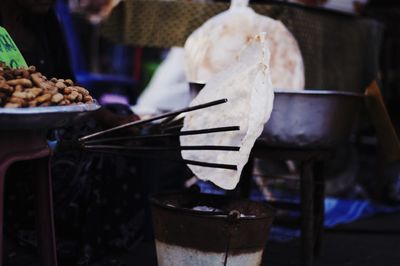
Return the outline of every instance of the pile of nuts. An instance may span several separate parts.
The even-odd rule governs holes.
[[[58,106],[80,104],[89,103],[93,102],[93,98],[90,96],[88,91],[82,87],[76,86],[72,80],[68,79],[59,79],[53,78],[49,80],[39,72],[37,72],[35,67],[31,66],[27,68],[22,68],[14,69],[7,67],[4,63],[0,62],[0,107],[10,108],[27,107],[52,106],[56,105]]]

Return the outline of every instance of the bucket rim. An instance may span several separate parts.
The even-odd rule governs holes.
[[[163,192],[151,195],[149,199],[151,204],[160,208],[183,214],[194,216],[211,218],[212,219],[227,219],[231,217],[228,212],[209,211],[205,211],[195,210],[187,208],[169,205],[156,198],[159,197],[173,195],[186,195],[197,192],[182,191],[184,192]],[[239,200],[253,203],[257,204],[261,206],[265,209],[264,213],[258,216],[248,216],[238,217],[237,220],[261,220],[270,218],[274,219],[276,211],[273,207],[265,202],[261,202],[248,199],[236,199],[232,197],[228,196],[215,194],[205,193],[196,193],[198,194],[205,195],[208,197],[222,198],[234,200]]]

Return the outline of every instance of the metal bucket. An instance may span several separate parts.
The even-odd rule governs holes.
[[[160,194],[151,199],[153,222],[157,255],[158,265],[162,266],[171,265],[234,265],[241,266],[260,265],[263,252],[273,220],[274,214],[272,208],[263,203],[246,200],[231,199],[224,196],[204,194],[197,192],[181,192],[179,193]]]

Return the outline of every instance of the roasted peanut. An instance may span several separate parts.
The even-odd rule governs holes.
[[[57,88],[56,87],[52,87],[52,88],[47,89],[46,93],[52,94],[53,95],[58,93],[59,92]]]
[[[69,86],[73,86],[74,84],[74,82],[70,79],[66,79],[64,82]]]
[[[78,97],[81,96],[77,91],[72,91],[68,96],[67,94],[67,99],[71,101],[72,102],[76,100],[77,100]]]
[[[33,82],[36,86],[40,87],[40,85],[43,81],[42,76],[40,73],[33,73],[32,75],[31,73],[31,78]]]
[[[8,103],[3,107],[6,108],[17,108],[22,107],[22,105],[17,103]]]
[[[72,103],[67,99],[62,100],[59,104],[62,105],[69,105]]]
[[[22,92],[23,90],[23,86],[19,84],[15,86],[15,88],[14,92]]]
[[[14,78],[14,77],[10,71],[5,71],[3,75],[6,80],[10,80]]]
[[[62,90],[66,88],[67,87],[64,83],[64,82],[57,81],[55,85],[58,89]]]
[[[65,93],[63,94],[68,94],[73,93],[71,92],[76,90],[72,87],[67,87],[65,88],[64,88],[63,92]]]
[[[30,75],[29,70],[28,72],[25,68],[22,72],[22,77],[28,79],[30,79]]]
[[[19,79],[8,80],[7,83],[8,84],[12,86],[21,85],[24,87],[32,87],[32,83],[31,80],[23,78],[19,78]]]
[[[50,82],[45,79],[45,76],[43,76],[39,73],[35,73],[31,75],[31,78],[33,82],[36,86],[46,90],[54,87]]]
[[[38,101],[35,100],[31,101],[28,103],[29,107],[36,107],[37,106],[37,102]]]
[[[27,91],[22,92],[18,91],[17,91],[13,93],[12,96],[13,97],[21,98],[27,100],[33,100],[37,95],[31,92]]]
[[[1,82],[0,80],[0,92],[2,92],[9,93],[9,94],[13,93],[14,89],[13,87],[9,85],[5,82]]]
[[[41,104],[41,103],[45,102],[50,101],[50,100],[52,97],[52,95],[50,94],[46,94],[48,93],[45,94],[40,96],[35,99],[37,102]]]
[[[42,107],[46,107],[51,105],[51,103],[49,102],[45,102],[39,105]]]
[[[17,91],[13,93],[12,96],[13,97],[15,97],[23,99],[27,98],[26,92]]]
[[[94,101],[93,100],[93,98],[89,95],[85,96],[84,95],[83,101],[86,103]]]
[[[64,96],[60,93],[56,93],[58,94],[54,94],[51,99],[52,104],[53,103],[57,103],[61,102],[64,98]]]
[[[22,106],[28,105],[27,104],[27,103],[24,99],[16,97],[11,97],[9,100],[10,103],[14,103],[19,104]]]
[[[85,96],[89,95],[89,91],[84,88],[79,86],[75,86],[74,88],[76,88],[78,92],[82,94],[84,96]]]
[[[21,76],[22,74],[23,69],[19,68],[20,69],[14,69],[14,75],[17,76]]]
[[[35,73],[36,71],[36,67],[34,66],[29,66],[28,68],[28,72],[31,73]]]
[[[39,88],[37,88],[33,87],[35,88],[26,89],[25,92],[30,93],[31,93],[35,96],[33,97],[36,97],[42,93],[43,91],[43,89]]]

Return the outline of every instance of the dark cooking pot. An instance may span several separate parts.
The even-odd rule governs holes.
[[[265,124],[264,131],[258,139],[256,143],[271,146],[280,147],[323,148],[330,148],[342,142],[348,137],[362,102],[364,95],[350,92],[321,90],[305,90],[301,91],[289,90],[275,90],[275,94],[274,105],[270,120]],[[196,95],[205,84],[189,83],[192,95]]]

